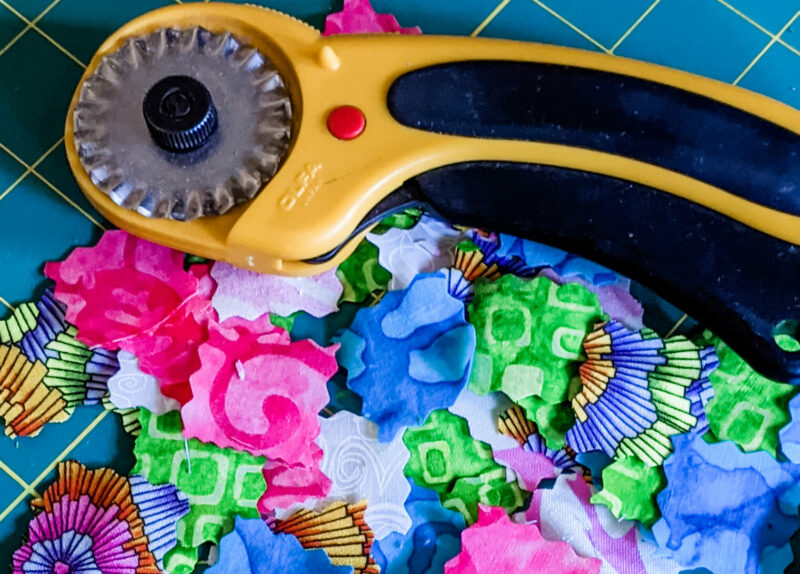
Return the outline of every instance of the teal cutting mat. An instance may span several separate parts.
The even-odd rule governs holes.
[[[0,0],[0,246],[0,308],[36,299],[43,289],[42,262],[63,257],[72,247],[95,242],[107,223],[93,210],[74,183],[66,163],[62,135],[67,104],[85,66],[102,40],[121,24],[143,12],[168,4],[173,0]],[[426,33],[469,34],[553,43],[648,60],[734,83],[800,107],[800,34],[793,25],[800,14],[800,0],[501,0],[394,0],[372,0],[377,11],[395,13],[404,26],[420,25]],[[0,565],[7,564],[30,517],[27,501],[52,479],[57,461],[72,457],[90,465],[109,465],[126,474],[130,468],[132,443],[114,413],[82,407],[64,424],[47,426],[38,438],[11,440],[0,435]],[[322,27],[325,13],[341,9],[340,0],[273,0],[262,3]]]

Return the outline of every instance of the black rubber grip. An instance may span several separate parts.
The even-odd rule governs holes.
[[[388,108],[399,123],[428,131],[481,138],[499,138],[554,143],[612,153],[676,171],[758,203],[791,214],[800,215],[800,136],[784,128],[712,99],[666,85],[613,73],[554,64],[500,61],[465,61],[434,66],[412,71],[398,78],[389,89]]]
[[[456,223],[505,232],[545,243],[594,260],[639,281],[714,331],[757,370],[767,377],[796,384],[800,383],[800,353],[785,352],[776,344],[772,333],[777,325],[795,330],[800,321],[800,249],[692,202],[649,187],[593,173],[554,167],[520,163],[474,162],[443,167],[420,175],[407,183],[442,216]]]

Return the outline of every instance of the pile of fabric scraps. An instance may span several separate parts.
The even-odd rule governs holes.
[[[794,388],[761,378],[711,333],[664,336],[642,326],[643,310],[629,293],[630,281],[594,264],[532,242],[479,230],[453,227],[411,209],[382,222],[337,269],[304,279],[266,275],[194,258],[119,231],[107,231],[94,247],[79,248],[44,270],[53,282],[37,303],[24,304],[2,323],[2,414],[9,436],[33,436],[44,424],[61,422],[79,405],[101,403],[134,421],[136,465],[127,477],[72,461],[61,465],[58,478],[33,504],[34,516],[14,560],[14,572],[191,572],[213,544],[211,572],[446,572],[525,571],[570,572],[676,572],[704,567],[715,573],[781,571],[793,562],[792,537],[800,528],[800,432],[793,416],[800,408]]]
[[[51,285],[37,301],[21,305],[0,324],[0,414],[9,437],[34,437],[44,425],[62,422],[84,404],[102,404],[120,414],[135,439],[135,463],[128,476],[71,461],[60,464],[57,479],[32,501],[33,515],[13,560],[13,573],[189,573],[207,555],[211,574],[287,572],[396,574],[504,572],[591,573],[772,573],[800,567],[795,548],[800,540],[800,399],[795,388],[762,378],[712,333],[666,334],[645,327],[645,311],[630,293],[631,281],[603,267],[551,247],[485,230],[454,227],[417,210],[406,210],[381,222],[335,270],[300,278],[265,275],[186,255],[116,230],[44,268]],[[329,19],[329,32],[403,31],[392,17],[372,13],[368,2],[355,0]],[[19,448],[36,448],[36,439],[25,439]]]

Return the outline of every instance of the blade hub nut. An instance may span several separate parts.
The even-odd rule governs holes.
[[[161,148],[169,152],[183,153],[195,150],[203,146],[217,127],[217,113],[208,90],[202,83],[191,77],[177,75],[165,77],[152,86],[145,96],[143,104],[143,115],[152,139]]]

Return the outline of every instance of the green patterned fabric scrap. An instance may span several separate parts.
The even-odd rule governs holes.
[[[265,458],[218,447],[183,437],[180,415],[177,411],[158,416],[141,408],[140,419],[142,430],[136,441],[134,451],[138,462],[130,474],[143,474],[152,484],[172,483],[188,497],[192,510],[177,523],[178,546],[165,556],[165,565],[170,574],[189,574],[197,561],[197,548],[205,542],[218,543],[221,537],[233,530],[235,515],[258,519],[257,502],[267,489],[262,473]]]
[[[439,495],[444,506],[461,513],[469,525],[477,520],[477,503],[493,506],[500,506],[510,513],[523,505],[524,497],[516,482],[506,480],[506,470],[493,460],[491,446],[471,438],[466,420],[441,409],[432,412],[423,426],[406,430],[402,438],[410,453],[410,458],[404,470],[405,475],[413,478],[416,484],[435,490]]]
[[[500,390],[525,409],[528,417],[538,424],[550,448],[562,448],[564,433],[572,424],[572,416],[568,404],[570,381],[577,376],[578,363],[582,358],[582,343],[587,333],[604,318],[601,306],[595,294],[579,284],[560,285],[544,277],[527,280],[507,274],[494,282],[478,282],[475,287],[475,297],[469,308],[469,321],[476,327],[477,347],[469,389],[481,395]]]

